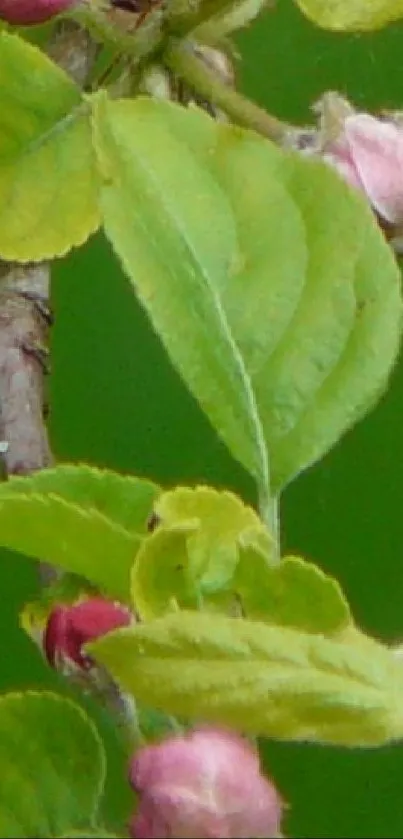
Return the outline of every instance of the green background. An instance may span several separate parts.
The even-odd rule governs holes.
[[[170,365],[106,243],[99,235],[80,251],[59,262],[54,271],[53,298],[56,320],[52,337],[53,371],[50,384],[52,404],[50,424],[54,454],[62,460],[83,460],[152,477],[165,484],[204,482],[231,487],[252,501],[254,492],[249,480],[224,449]],[[282,508],[283,547],[302,553],[339,577],[361,626],[381,639],[397,641],[403,637],[403,519],[402,512],[403,366],[401,362],[380,405],[317,466],[297,480],[285,493]],[[239,72],[242,88],[275,114],[299,123],[309,120],[309,106],[324,90],[338,89],[364,108],[403,108],[403,26],[393,26],[376,35],[347,36],[324,33],[307,23],[289,0],[279,0],[277,10],[268,12],[237,39],[243,59]],[[286,827],[288,835],[303,837],[403,837],[403,750],[401,746],[359,752],[319,747],[266,743],[264,749],[266,762],[290,807]],[[5,554],[1,568],[2,606],[0,617],[0,690],[56,683],[58,678],[46,671],[37,652],[18,628],[17,612],[24,601],[35,594],[36,576],[28,561]],[[107,804],[109,819],[121,814],[130,804],[124,782],[121,757],[106,720],[99,719],[109,746],[111,764]]]

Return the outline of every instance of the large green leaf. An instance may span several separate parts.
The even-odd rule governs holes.
[[[365,643],[342,642],[257,622],[193,612],[181,612],[152,622],[112,633],[88,646],[91,654],[104,664],[125,690],[131,693],[140,701],[172,714],[225,724],[256,734],[282,739],[316,741],[353,746],[372,746],[403,738],[403,711],[402,707],[403,669],[386,648],[367,639]]]
[[[94,99],[94,138],[102,180],[101,205],[105,230],[169,354],[182,376],[232,453],[257,479],[264,495],[267,490],[267,456],[254,396],[244,363],[231,333],[218,293],[218,288],[228,273],[233,271],[240,257],[233,215],[227,198],[205,166],[200,166],[195,156],[164,127],[164,116],[146,100],[108,102],[103,95]]]
[[[129,532],[94,508],[84,508],[51,494],[38,494],[24,495],[17,493],[8,497],[2,494],[0,500],[0,545],[27,555],[33,558],[56,566],[66,571],[83,576],[106,593],[123,601],[130,600],[130,570],[142,538]]]
[[[44,469],[25,477],[12,476],[7,482],[0,483],[0,503],[4,495],[8,497],[12,494],[27,494],[56,495],[85,509],[95,509],[130,532],[145,534],[147,530],[147,524],[152,512],[154,503],[160,492],[159,487],[150,481],[129,475],[124,475],[105,469],[100,469],[84,464],[61,464],[53,468]]]
[[[46,839],[63,835],[73,836],[72,829],[96,824],[99,801],[103,791],[105,776],[105,757],[102,743],[96,729],[82,709],[69,700],[50,693],[9,694],[0,698],[0,836],[12,839],[37,836]]]
[[[384,26],[393,21],[403,18],[403,0],[294,0],[300,8],[315,24],[326,29],[342,31],[358,31],[373,30]]]
[[[241,254],[232,271],[213,277],[233,335],[250,375],[270,456],[272,490],[278,490],[300,471],[319,459],[379,397],[398,352],[402,320],[402,304],[399,269],[363,198],[351,189],[326,164],[284,152],[256,134],[212,121],[203,113],[195,109],[188,111],[170,103],[148,101],[141,106],[143,131],[157,110],[160,115],[161,132],[172,133],[200,163],[208,168],[230,202]]]
[[[0,114],[0,257],[8,260],[33,261],[64,254],[71,247],[83,243],[99,224],[97,171],[94,165],[88,108],[75,84],[37,48],[14,35],[0,31],[0,99],[2,104]]]

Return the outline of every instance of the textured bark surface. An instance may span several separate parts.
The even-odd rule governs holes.
[[[2,263],[0,267],[0,438],[3,443],[3,460],[6,474],[24,474],[48,466],[51,460],[44,415],[46,411],[44,390],[47,359],[46,352],[49,323],[47,315],[47,303],[49,292],[49,266],[45,264],[29,266],[15,266]]]

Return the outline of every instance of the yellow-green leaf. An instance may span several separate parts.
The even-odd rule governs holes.
[[[269,626],[263,623],[196,612],[181,612],[148,623],[111,633],[87,647],[92,653],[103,664],[125,689],[140,701],[168,713],[228,725],[253,734],[295,741],[313,741],[352,746],[372,746],[385,744],[403,737],[403,669],[386,648],[368,639],[365,644],[338,641],[284,627]]]
[[[156,617],[178,608],[192,608],[208,606],[212,597],[231,591],[233,578],[239,559],[239,545],[247,541],[259,546],[265,562],[269,563],[273,550],[273,542],[267,530],[254,511],[230,492],[221,492],[209,487],[198,487],[194,489],[179,487],[161,495],[155,504],[156,531],[144,541],[136,557],[132,573],[132,596],[135,607],[144,619]]]
[[[240,549],[240,558],[232,585],[242,604],[245,616],[270,623],[292,627],[308,632],[329,635],[343,631],[352,622],[350,610],[339,584],[335,579],[325,574],[320,568],[298,557],[290,556],[284,557],[279,564],[268,566],[265,558],[252,544]]]
[[[393,21],[403,18],[403,0],[294,0],[300,8],[315,24],[326,29],[340,31],[357,31],[374,30],[385,26]]]
[[[82,244],[99,225],[98,192],[98,179],[94,162],[89,115],[89,108],[75,84],[39,49],[18,37],[7,32],[0,32],[0,98],[2,104],[0,114],[0,257],[7,260],[34,261],[62,255],[72,247]]]
[[[55,467],[44,469],[26,476],[11,476],[8,481],[0,484],[0,497],[21,494],[56,495],[87,510],[94,509],[132,533],[143,534],[147,532],[148,520],[152,512],[154,502],[160,493],[160,489],[154,482],[131,475],[123,475],[107,469],[101,469],[85,464],[60,464]]]
[[[53,494],[45,495],[35,494],[27,495],[17,494],[0,497],[0,545],[86,578],[105,593],[124,602],[130,600],[130,570],[141,540],[141,536],[129,532],[94,508],[85,509]]]

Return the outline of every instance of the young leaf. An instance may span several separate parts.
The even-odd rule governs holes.
[[[239,255],[233,216],[227,198],[207,170],[184,144],[178,141],[165,124],[164,115],[144,99],[109,102],[102,94],[93,99],[94,123],[94,139],[102,181],[101,204],[105,230],[172,360],[214,426],[233,454],[257,479],[263,494],[267,492],[267,455],[253,392],[242,358],[232,336],[218,294],[218,289],[227,273],[234,271]]]
[[[130,570],[137,550],[141,542],[141,537],[128,531],[95,509],[80,507],[52,494],[0,495],[0,541],[2,546],[19,552],[40,561],[49,563],[62,569],[85,577],[107,594],[124,602],[129,600],[130,584]]]
[[[375,30],[403,17],[403,0],[296,0],[297,6],[317,25],[327,29],[339,31],[356,31]]]
[[[262,623],[196,612],[181,612],[149,623],[111,633],[87,647],[123,687],[140,701],[172,714],[228,725],[254,734],[296,741],[306,740],[353,746],[369,746],[380,745],[403,737],[403,670],[387,649],[374,642],[364,644],[344,643],[286,628],[273,627]]]
[[[308,632],[329,635],[340,632],[351,624],[350,610],[337,581],[323,572],[320,568],[297,557],[291,556],[285,557],[276,565],[268,566],[266,557],[252,544],[240,549],[240,558],[232,585],[241,602],[245,616],[249,619],[255,619],[274,624],[292,627]]]
[[[223,592],[230,592],[234,575],[239,559],[239,543],[246,538],[259,546],[266,567],[274,550],[270,535],[254,511],[230,492],[219,492],[209,487],[198,487],[194,489],[179,487],[161,495],[155,505],[157,530],[144,541],[136,557],[132,572],[132,598],[136,609],[145,621],[179,608],[208,607],[211,597]]]
[[[150,620],[180,608],[197,609],[200,600],[195,579],[189,568],[189,558],[187,548],[187,535],[193,530],[185,526],[176,525],[169,528],[161,527],[144,540],[136,556],[131,576],[131,593],[133,607],[143,620]]]
[[[217,591],[226,587],[232,578],[238,562],[238,542],[247,536],[257,541],[268,562],[274,552],[274,543],[268,531],[252,508],[246,505],[233,493],[226,491],[218,491],[208,486],[200,486],[193,489],[185,487],[178,487],[171,491],[162,494],[155,505],[156,518],[166,527],[181,525],[188,528],[187,547],[191,572],[194,578],[198,580],[202,594]]]
[[[402,324],[402,304],[399,268],[366,203],[325,164],[283,152],[257,135],[223,124],[213,124],[205,114],[196,110],[188,112],[170,103],[154,102],[149,106],[160,110],[173,133],[207,166],[226,193],[236,222],[243,260],[239,260],[232,273],[222,278],[218,291],[233,335],[239,347],[252,382],[270,456],[272,491],[280,490],[294,476],[321,457],[347,429],[372,407],[384,388],[398,351]],[[299,263],[295,265],[290,254],[297,253]]]
[[[102,742],[93,724],[81,708],[69,700],[47,692],[40,693],[28,692],[19,694],[9,694],[0,698],[0,835],[12,839],[37,836],[45,839],[70,833],[71,825],[79,829],[96,820],[100,797],[103,791],[105,778],[105,757]]]
[[[147,522],[152,513],[154,503],[160,492],[160,488],[150,481],[129,475],[122,475],[106,469],[101,469],[84,464],[61,464],[53,468],[44,469],[24,477],[10,477],[8,481],[0,484],[0,503],[3,496],[9,496],[15,493],[27,495],[33,494],[56,495],[87,510],[95,509],[131,533],[145,534],[147,530]]]
[[[0,96],[2,104],[0,115],[0,255],[3,259],[21,261],[35,261],[64,254],[73,246],[81,245],[99,225],[97,172],[94,163],[88,111],[89,107],[82,99],[79,89],[42,51],[16,36],[3,31],[0,35]]]

